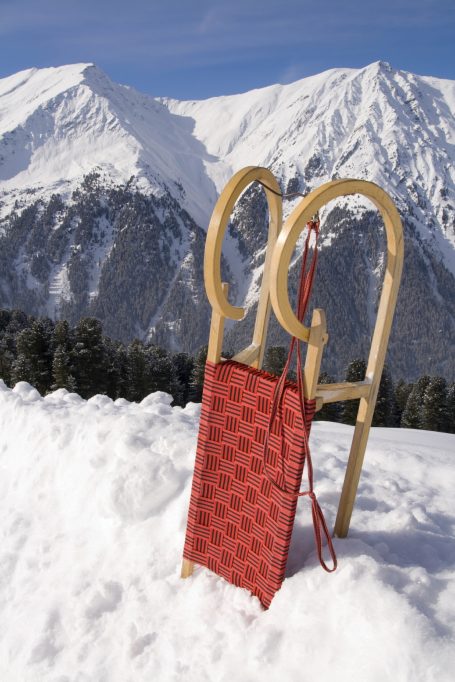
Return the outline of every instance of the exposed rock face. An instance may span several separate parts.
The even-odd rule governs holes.
[[[377,182],[394,197],[403,219],[405,234],[405,268],[388,358],[393,374],[411,379],[425,372],[454,378],[453,340],[455,331],[455,193],[454,124],[455,83],[396,71],[382,61],[360,70],[337,69],[285,86],[277,85],[240,95],[193,102],[155,99],[114,83],[92,64],[21,72],[0,82],[0,306],[22,308],[29,313],[68,318],[73,323],[82,315],[99,316],[107,334],[120,339],[147,338],[175,350],[194,351],[207,340],[210,311],[204,292],[202,270],[205,229],[217,196],[232,173],[249,164],[271,167],[286,192],[306,192],[335,177],[359,177]],[[327,311],[330,339],[323,368],[338,376],[349,360],[368,351],[384,266],[384,237],[380,219],[369,202],[353,199],[339,201],[324,212],[319,263],[313,303]],[[224,250],[223,273],[230,283],[230,300],[246,303],[248,314],[243,322],[227,326],[226,347],[238,348],[248,342],[257,298],[267,230],[267,208],[262,189],[254,185],[246,191],[234,211]],[[286,336],[272,319],[269,342],[286,344]],[[290,295],[295,291],[299,264],[295,261],[290,274]],[[288,213],[297,199],[284,203]]]

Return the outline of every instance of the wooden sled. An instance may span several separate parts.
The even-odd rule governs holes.
[[[291,213],[282,228],[282,200],[280,187],[270,170],[260,167],[247,167],[236,173],[226,185],[214,209],[207,233],[204,263],[204,276],[207,295],[212,307],[212,314],[207,359],[214,363],[220,362],[225,318],[240,320],[245,316],[245,309],[230,304],[227,298],[228,285],[221,282],[221,255],[223,239],[235,202],[248,185],[257,180],[264,186],[269,211],[268,242],[252,343],[233,358],[237,361],[261,369],[271,306],[280,323],[287,332],[308,344],[304,370],[305,394],[306,398],[316,398],[319,410],[324,403],[360,399],[358,413],[333,535],[340,538],[347,536],[381,377],[400,283],[403,261],[403,238],[401,221],[397,209],[388,194],[375,184],[367,181],[350,179],[328,182],[306,196]],[[350,383],[318,384],[323,349],[328,339],[325,314],[322,309],[314,309],[310,328],[298,322],[289,302],[287,281],[291,257],[300,234],[314,215],[326,204],[335,198],[352,194],[360,194],[370,199],[378,209],[384,221],[387,240],[387,262],[375,327],[364,381]],[[185,578],[193,573],[195,563],[183,558],[181,577]]]

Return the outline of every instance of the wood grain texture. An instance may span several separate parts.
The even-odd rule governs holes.
[[[221,257],[223,241],[231,213],[238,198],[248,185],[257,180],[262,182],[272,190],[265,189],[269,212],[269,224],[267,248],[261,290],[258,304],[257,327],[253,336],[253,344],[256,336],[263,337],[261,333],[267,318],[269,291],[270,263],[274,246],[282,224],[282,207],[281,190],[273,174],[266,168],[252,166],[243,169],[235,174],[224,188],[215,206],[208,228],[206,242],[204,260],[204,278],[207,296],[213,309],[226,318],[239,320],[244,317],[245,312],[243,308],[231,305],[222,291],[221,272]]]
[[[313,312],[304,369],[305,398],[312,399],[316,397],[317,384],[319,377],[323,351],[327,339],[326,326],[326,319],[325,312],[321,309],[314,309]]]
[[[265,189],[269,212],[268,238],[265,261],[252,342],[249,346],[235,356],[236,361],[258,368],[262,366],[265,349],[265,344],[271,307],[269,290],[271,257],[275,243],[282,226],[282,207],[281,190],[274,176],[268,169],[260,167],[247,167],[236,173],[226,185],[217,202],[211,218],[207,234],[204,258],[204,277],[206,292],[212,307],[212,314],[209,337],[207,360],[216,363],[220,362],[222,349],[225,318],[241,320],[245,313],[244,309],[232,306],[228,300],[228,283],[221,283],[221,260],[222,246],[229,219],[237,199],[247,186],[258,179],[272,189]],[[183,559],[181,571],[182,579],[191,576],[194,570],[194,562]]]
[[[368,396],[370,391],[371,381],[360,381],[358,382],[345,382],[329,384],[318,384],[316,391],[316,398],[321,400],[321,408],[323,404],[342,401],[357,399]]]
[[[403,259],[403,235],[401,221],[397,210],[389,195],[376,184],[361,180],[347,179],[329,182],[315,190],[302,200],[286,220],[275,247],[272,258],[270,284],[271,301],[277,319],[290,334],[305,341],[310,338],[310,330],[300,323],[293,311],[289,301],[287,280],[291,257],[298,238],[308,222],[327,203],[341,196],[360,194],[368,198],[378,209],[383,219],[387,238],[387,255],[386,268],[365,379],[356,389],[352,384],[344,390],[339,384],[331,387],[317,386],[316,397],[331,403],[332,399],[345,400],[360,397],[359,409],[335,526],[335,536],[345,537],[348,532],[380,381],[402,273]]]

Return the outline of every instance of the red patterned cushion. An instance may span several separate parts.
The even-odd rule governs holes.
[[[305,400],[306,426],[303,422],[297,386],[291,382],[286,382],[282,404],[270,433],[266,458],[268,477],[264,472],[264,444],[269,426],[271,405],[278,377],[232,361],[224,361],[218,364],[207,362],[195,466],[184,551],[184,557],[198,564],[206,566],[233,584],[246,588],[267,608],[283,581],[296,509],[297,499],[278,488],[294,493],[299,491],[306,456],[304,430],[308,433],[315,410],[315,400]],[[271,484],[270,479],[274,480],[278,487]]]

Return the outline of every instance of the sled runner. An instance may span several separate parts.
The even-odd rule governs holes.
[[[400,217],[390,197],[374,183],[358,180],[339,180],[326,183],[301,200],[282,227],[281,191],[272,173],[265,168],[248,167],[235,174],[225,187],[214,209],[207,234],[204,264],[205,285],[212,312],[200,426],[181,577],[192,575],[195,563],[207,566],[233,583],[248,588],[267,607],[283,579],[298,496],[310,497],[317,550],[322,566],[329,571],[336,567],[336,560],[327,528],[313,489],[312,467],[308,441],[312,416],[324,403],[361,398],[333,535],[341,538],[347,535],[384,362],[400,281],[403,258],[403,239]],[[387,240],[387,263],[365,379],[360,382],[317,385],[323,350],[328,338],[324,310],[314,309],[310,328],[302,323],[308,303],[317,255],[316,243],[319,225],[313,218],[328,201],[350,194],[361,194],[373,202],[383,217]],[[222,360],[221,353],[225,318],[239,320],[244,317],[244,309],[230,304],[227,298],[228,286],[221,281],[221,252],[223,239],[234,204],[246,187],[256,180],[264,187],[269,209],[268,242],[252,343],[231,360]],[[274,377],[261,370],[271,305],[279,322],[292,337],[289,358],[282,378]],[[291,257],[299,236],[308,227],[302,270],[297,316],[289,303],[287,279]],[[295,385],[285,379],[295,345],[297,349],[297,381]],[[321,556],[324,535],[334,568],[329,569]],[[311,264],[305,270],[312,230],[315,242]],[[300,340],[308,345],[304,367],[300,359]],[[307,465],[308,489],[300,490],[303,468]]]

